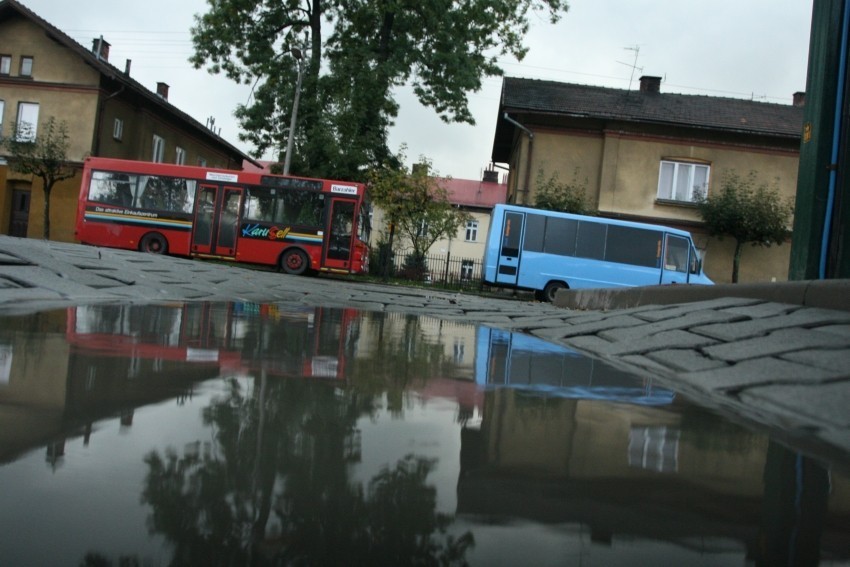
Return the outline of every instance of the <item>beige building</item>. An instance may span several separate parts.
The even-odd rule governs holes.
[[[66,125],[70,140],[67,156],[72,165],[79,167],[86,156],[95,156],[241,169],[245,154],[221,138],[214,132],[168,102],[168,84],[158,82],[155,93],[133,79],[129,59],[120,70],[109,61],[109,43],[102,38],[93,39],[91,49],[84,47],[15,0],[1,0],[0,5],[0,137],[16,136],[15,125],[27,123],[37,132],[50,117]],[[6,150],[0,148],[0,233],[18,236],[41,237],[44,192],[39,178],[10,171],[4,158]],[[80,180],[79,175],[55,186],[51,195],[51,240],[73,241],[74,216]]]
[[[795,93],[793,106],[726,98],[662,93],[660,77],[643,76],[638,91],[634,91],[505,77],[492,152],[493,162],[509,164],[507,203],[533,206],[538,176],[548,179],[555,173],[561,181],[574,181],[584,186],[587,198],[601,216],[668,225],[691,231],[704,256],[706,274],[716,282],[730,282],[734,241],[728,237],[722,240],[708,237],[694,203],[698,195],[718,190],[726,172],[745,176],[753,171],[759,181],[777,185],[782,195],[793,200],[796,192],[804,94]],[[790,243],[769,248],[745,246],[742,258],[740,281],[787,280]]]
[[[429,250],[427,255],[440,259],[439,265],[429,265],[432,275],[435,280],[442,281],[446,277],[446,263],[441,260],[448,259],[448,278],[456,277],[466,280],[481,280],[480,269],[490,225],[490,216],[494,205],[505,202],[507,185],[499,179],[498,173],[494,170],[485,170],[481,180],[445,178],[439,180],[440,185],[446,189],[450,203],[468,214],[468,220],[460,226],[456,234],[436,240]],[[379,239],[386,237],[388,225],[383,211],[377,207],[373,213],[372,247]],[[398,257],[403,258],[411,249],[410,244],[401,237],[394,248]]]

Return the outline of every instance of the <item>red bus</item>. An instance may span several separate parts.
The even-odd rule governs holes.
[[[328,272],[351,274],[367,272],[368,268],[369,209],[363,184],[357,183],[170,164],[91,157],[85,160],[74,235],[83,244],[277,266],[289,274]]]

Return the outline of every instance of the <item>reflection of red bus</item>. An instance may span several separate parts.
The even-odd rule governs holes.
[[[231,372],[263,372],[276,376],[346,379],[346,358],[353,356],[358,314],[356,310],[304,307],[293,310],[281,310],[274,304],[236,303],[198,303],[165,305],[93,305],[68,308],[66,338],[75,351],[136,360],[172,361],[215,366]]]
[[[368,270],[368,213],[364,184],[179,165],[88,157],[85,163],[78,205],[75,234],[80,242],[93,245],[278,266],[288,273],[297,274],[319,271],[343,273],[360,273]]]

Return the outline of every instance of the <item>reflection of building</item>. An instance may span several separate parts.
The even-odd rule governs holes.
[[[520,520],[556,524],[575,524],[589,529],[592,542],[610,544],[615,540],[660,540],[707,553],[735,550],[751,557],[776,557],[778,540],[794,538],[807,553],[821,549],[837,558],[850,558],[850,539],[846,538],[850,517],[850,484],[845,476],[831,476],[814,461],[781,449],[788,456],[771,459],[768,437],[749,432],[703,410],[681,404],[670,393],[633,381],[601,362],[579,359],[567,349],[528,337],[481,328],[478,343],[476,379],[485,389],[480,421],[466,423],[461,434],[461,469],[458,482],[458,514],[473,523],[484,517],[487,523]],[[791,513],[795,497],[792,487],[797,485],[806,496],[800,517]],[[773,539],[768,551],[758,547],[763,532]],[[825,491],[831,491],[827,515]]]

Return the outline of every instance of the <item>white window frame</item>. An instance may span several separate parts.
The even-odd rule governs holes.
[[[705,197],[708,191],[710,176],[710,164],[670,160],[660,160],[657,194],[658,200],[688,203],[696,202],[699,196]]]
[[[20,62],[20,67],[19,72],[21,77],[25,77],[30,78],[33,76],[34,64],[34,56],[22,56]]]
[[[186,150],[179,146],[175,146],[175,164],[180,165],[185,165],[186,157]]]
[[[119,118],[114,118],[113,135],[113,139],[120,141],[123,139],[123,120]]]
[[[39,103],[23,102],[18,102],[18,108],[16,126],[17,132],[15,134],[17,141],[28,142],[34,141],[37,135],[39,109],[40,111]],[[21,130],[23,124],[30,124],[31,130],[25,136]]]
[[[0,75],[7,76],[11,74],[11,65],[12,59],[11,55],[6,54],[2,54],[0,57]]]
[[[0,99],[0,138],[2,138],[3,129],[4,123],[5,101],[2,99]]]
[[[461,261],[461,281],[470,281],[473,275],[475,267],[475,262],[472,260],[468,260],[466,259]]]
[[[465,237],[465,241],[470,242],[477,242],[477,237],[479,225],[479,220],[470,220],[466,222]]]
[[[165,144],[165,139],[155,134],[154,133],[152,141],[152,161],[156,163],[162,163],[164,158]]]

